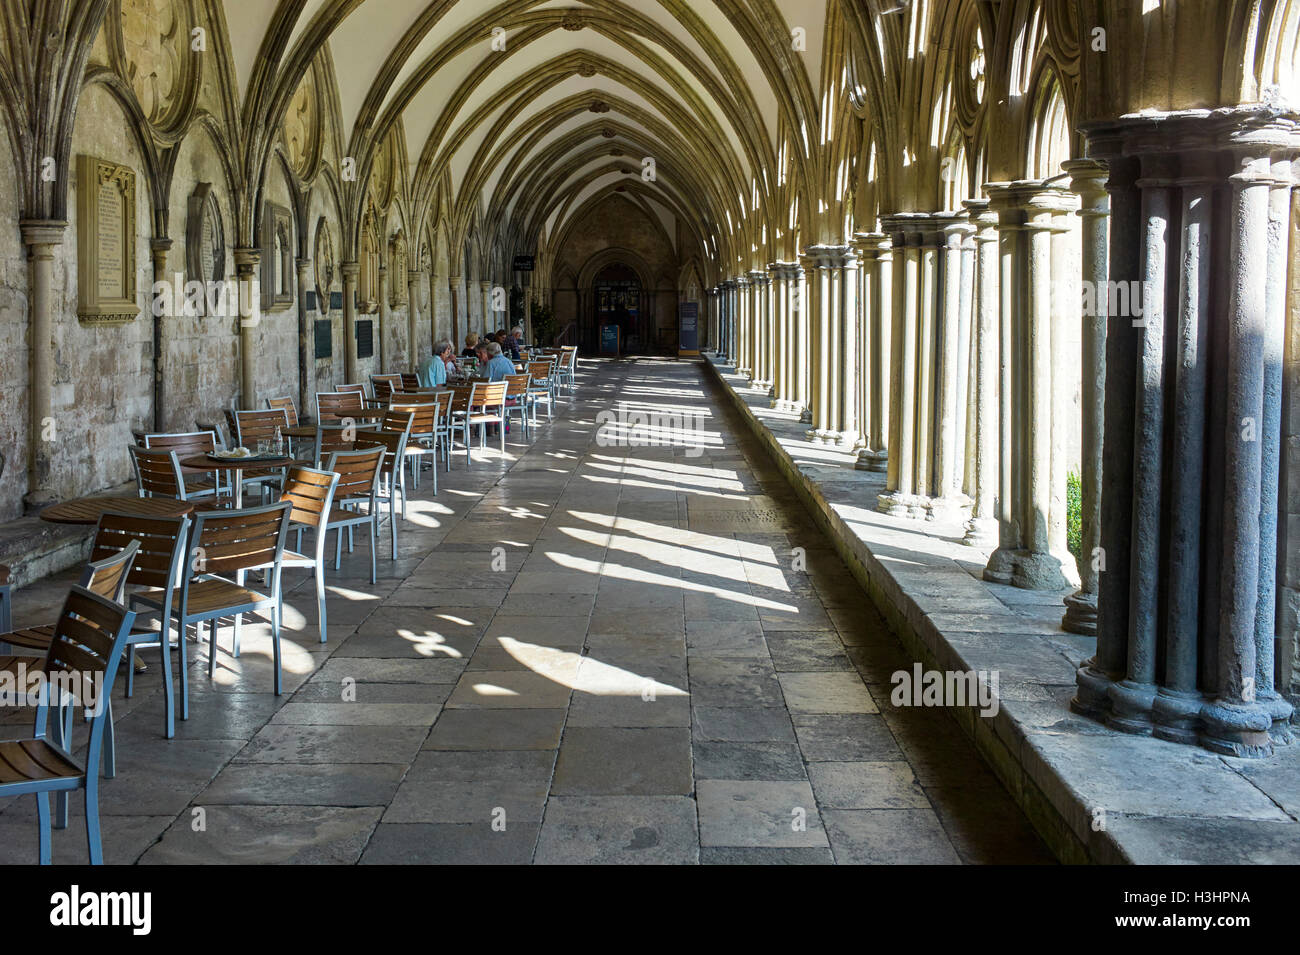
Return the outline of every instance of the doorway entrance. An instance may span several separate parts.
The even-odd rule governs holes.
[[[640,304],[641,288],[637,273],[627,266],[615,263],[605,267],[594,277],[592,289],[594,320],[584,327],[581,345],[584,351],[590,353],[598,353],[600,328],[605,325],[617,325],[620,330],[620,351],[625,354],[634,353],[644,349]]]

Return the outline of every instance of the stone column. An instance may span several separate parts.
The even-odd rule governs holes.
[[[312,281],[312,260],[308,258],[296,258],[296,287],[299,316],[299,372],[298,407],[302,412],[311,407],[314,397],[315,360],[314,341],[314,318],[307,306],[307,297]]]
[[[1100,538],[1106,563],[1099,581],[1097,655],[1079,669],[1073,708],[1119,729],[1199,744],[1217,753],[1240,757],[1267,757],[1276,742],[1288,741],[1291,708],[1272,685],[1276,598],[1277,468],[1280,451],[1280,376],[1292,162],[1300,148],[1300,125],[1268,108],[1249,108],[1132,117],[1089,131],[1089,153],[1107,161],[1112,202]]]
[[[1109,222],[1109,198],[1106,191],[1107,171],[1105,164],[1091,159],[1080,159],[1063,162],[1063,168],[1071,177],[1071,187],[1081,200],[1082,254],[1081,272],[1083,284],[1081,407],[1081,560],[1077,561],[1081,588],[1065,600],[1066,611],[1061,624],[1066,631],[1095,636],[1097,629],[1098,562],[1100,555],[1100,513],[1105,376]]]
[[[925,515],[924,502],[915,494],[915,432],[916,424],[918,345],[917,336],[920,289],[920,233],[916,227],[917,216],[909,213],[882,218],[882,226],[891,237],[893,287],[890,374],[889,452],[886,471],[886,490],[878,498],[878,509],[896,517],[921,517]]]
[[[857,258],[848,246],[812,246],[801,259],[808,289],[807,302],[812,333],[810,406],[812,427],[807,432],[808,440],[837,447],[846,441],[845,403],[848,395],[844,380],[845,322],[855,311]],[[848,434],[847,441],[852,445],[855,436]]]
[[[860,374],[859,389],[859,427],[862,432],[855,469],[886,471],[888,457],[891,366],[892,310],[893,305],[891,239],[885,233],[858,233],[854,247],[860,258],[858,303],[860,338],[858,350]]]
[[[341,263],[343,290],[345,377],[345,383],[357,383],[358,365],[356,342],[356,303],[355,299],[360,268],[356,261]]]
[[[258,346],[257,330],[260,324],[261,296],[257,272],[262,250],[254,248],[235,248],[234,254],[239,292],[240,311],[241,407],[245,410],[257,410],[256,375],[256,358]]]
[[[391,316],[387,275],[388,271],[386,264],[381,263],[378,269],[378,281],[377,285],[378,303],[378,311],[376,315],[376,326],[374,330],[373,339],[375,350],[375,366],[376,372],[382,374],[392,372],[391,368],[386,367],[385,360],[387,356],[384,340]]]
[[[963,284],[963,244],[973,230],[965,216],[944,216],[935,218],[942,240],[939,280],[941,307],[936,335],[937,373],[935,377],[937,421],[934,452],[935,493],[929,504],[930,519],[952,522],[959,519],[970,502],[963,492],[966,405],[963,385],[969,352],[962,349],[964,324],[963,311],[968,294]]]
[[[480,280],[482,295],[482,326],[479,333],[481,338],[495,328],[492,324],[495,316],[492,307],[492,297],[493,283],[488,280]]]
[[[454,352],[458,355],[463,346],[463,339],[468,330],[462,320],[459,288],[461,276],[450,276],[449,281],[451,320],[451,334]]]
[[[973,224],[975,244],[973,330],[975,361],[974,399],[975,417],[974,440],[974,498],[970,517],[966,523],[964,543],[983,549],[992,549],[998,543],[998,523],[994,511],[998,488],[999,434],[999,311],[997,215],[989,211],[989,199],[977,199],[963,202]]]
[[[419,282],[422,273],[417,269],[407,271],[408,345],[408,353],[407,364],[410,371],[415,371],[422,359],[420,345],[418,302]]]
[[[811,402],[811,364],[812,360],[811,341],[811,323],[808,299],[808,285],[804,270],[801,265],[793,279],[792,296],[792,322],[795,330],[793,343],[795,348],[794,361],[795,373],[793,377],[794,391],[791,410],[799,413],[800,423],[812,423]]]
[[[985,578],[1029,589],[1065,589],[1074,572],[1061,548],[1064,543],[1065,467],[1060,459],[1062,419],[1052,342],[1054,274],[1059,280],[1061,249],[1058,243],[1057,270],[1053,271],[1053,235],[1066,228],[1064,216],[1074,210],[1074,197],[1061,188],[1038,181],[988,184],[991,209],[997,213],[1001,260],[1000,299],[1002,385],[999,404],[1001,455],[999,483],[999,544],[985,569]],[[1056,369],[1057,376],[1069,373],[1064,369]]]
[[[773,345],[768,330],[767,311],[769,306],[768,277],[766,272],[752,269],[747,275],[750,291],[750,304],[751,326],[753,332],[751,358],[751,387],[764,391],[770,391],[771,379],[767,372],[768,356]]]
[[[750,320],[750,300],[748,279],[742,275],[733,280],[734,287],[733,292],[734,323],[736,335],[735,373],[749,379],[752,375],[752,343],[753,331]]]
[[[793,354],[792,301],[792,278],[798,266],[790,263],[776,262],[769,265],[771,305],[774,322],[773,380],[770,407],[780,411],[791,411]]]
[[[167,363],[165,333],[167,320],[173,317],[171,312],[165,313],[151,300],[151,310],[153,321],[153,426],[155,431],[167,431],[164,409],[166,405],[166,369]],[[174,242],[168,237],[154,237],[150,241],[153,283],[167,282],[167,256]],[[173,289],[172,303],[183,301],[183,289]]]
[[[28,490],[24,498],[25,509],[30,513],[56,502],[58,496],[53,488],[52,457],[54,430],[46,426],[54,422],[52,399],[54,374],[53,313],[53,252],[62,241],[67,222],[48,220],[22,220],[20,226],[22,239],[28,250],[29,268],[30,363],[29,376]]]

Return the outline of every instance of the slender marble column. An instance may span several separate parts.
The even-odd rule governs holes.
[[[865,458],[861,453],[855,467],[883,473],[888,467],[892,392],[894,373],[892,365],[892,349],[894,322],[893,257],[891,237],[883,233],[872,233],[872,242],[876,249],[872,279],[872,297],[870,313],[864,313],[871,334],[870,355],[871,380],[870,397],[870,425],[863,428],[869,435]]]
[[[974,445],[974,499],[963,542],[985,550],[993,548],[998,542],[998,523],[994,511],[998,488],[999,438],[998,417],[999,371],[999,312],[997,215],[989,210],[989,199],[964,201],[973,225],[975,246],[974,281],[975,286],[973,334],[976,361],[974,391],[975,414]]]
[[[418,303],[419,281],[422,273],[417,269],[407,271],[407,324],[408,328],[407,339],[407,364],[410,370],[414,372],[422,360],[421,348],[423,344],[421,340]]]
[[[303,410],[310,408],[314,390],[315,353],[314,348],[314,316],[307,306],[308,294],[312,285],[312,260],[308,258],[296,258],[297,297],[299,316],[299,374],[298,409]]]
[[[768,367],[769,355],[773,344],[768,325],[768,309],[770,303],[768,277],[766,271],[752,270],[747,275],[750,291],[751,325],[753,329],[753,339],[751,377],[750,387],[766,392],[770,390],[772,382]]]
[[[799,413],[801,423],[810,424],[812,420],[811,400],[812,352],[812,327],[807,276],[801,264],[794,279],[792,312],[795,322],[795,361],[796,373],[795,377],[796,391],[792,410]]]
[[[235,248],[234,254],[239,292],[240,309],[241,407],[245,410],[257,410],[256,378],[257,332],[260,321],[261,297],[257,275],[257,269],[260,262],[261,250],[254,248]]]
[[[1061,625],[1066,631],[1088,635],[1097,634],[1098,561],[1100,554],[1100,513],[1103,427],[1105,392],[1105,362],[1107,301],[1109,196],[1106,191],[1107,166],[1094,159],[1076,159],[1061,164],[1071,178],[1071,186],[1081,202],[1083,297],[1081,395],[1081,559],[1077,562],[1081,588],[1065,600],[1066,611]]]
[[[22,239],[28,250],[29,272],[30,369],[29,376],[28,489],[23,502],[29,514],[58,500],[53,484],[52,454],[55,430],[47,426],[54,421],[52,400],[54,373],[53,318],[53,258],[55,248],[61,243],[67,222],[48,220],[23,220],[20,224]]]
[[[972,229],[964,217],[936,216],[935,221],[942,244],[938,277],[940,311],[936,331],[937,372],[935,376],[937,421],[933,468],[936,482],[935,493],[928,505],[930,519],[950,522],[960,519],[964,507],[969,504],[961,488],[965,423],[965,403],[961,388],[961,372],[968,359],[961,347],[963,291],[962,246]]]
[[[802,261],[810,292],[808,303],[813,321],[812,427],[807,434],[811,441],[834,446],[853,443],[854,436],[845,429],[853,424],[846,419],[846,402],[851,391],[851,382],[846,382],[845,348],[852,345],[851,337],[847,343],[845,326],[848,316],[855,312],[857,258],[847,246],[812,246],[805,254]]]
[[[449,280],[451,323],[451,338],[456,354],[463,346],[463,340],[467,330],[461,314],[461,299],[459,289],[461,276],[450,276]]]
[[[358,374],[356,340],[356,296],[357,284],[360,268],[358,262],[342,262],[344,331],[345,383],[357,383]]]
[[[174,318],[174,312],[160,309],[152,302],[153,308],[153,426],[155,431],[167,431],[165,411],[167,404],[167,361],[166,334],[168,320]],[[174,242],[169,238],[157,237],[150,239],[153,284],[166,282],[167,256]],[[173,307],[181,300],[181,289],[176,289],[173,296]]]
[[[737,374],[748,379],[752,377],[752,339],[753,331],[750,324],[750,300],[748,279],[743,275],[733,278],[734,288],[733,296],[736,334],[736,363],[735,370]]]
[[[781,262],[769,264],[770,286],[774,319],[774,351],[773,358],[774,380],[770,407],[780,411],[791,411],[793,357],[792,296],[792,274],[799,266]]]
[[[386,332],[390,319],[390,311],[388,281],[388,270],[386,264],[381,264],[378,269],[377,293],[378,297],[378,310],[376,314],[376,326],[373,332],[373,341],[375,348],[375,368],[378,373],[391,373],[392,369],[385,366],[386,351],[384,343]]]
[[[486,336],[490,332],[495,330],[494,322],[496,317],[492,307],[493,283],[488,280],[481,280],[480,284],[482,295],[482,326],[480,330],[480,337]]]
[[[891,235],[893,291],[890,372],[889,450],[886,473],[886,491],[878,497],[878,509],[893,516],[904,517],[921,517],[925,515],[924,501],[915,492],[915,461],[917,406],[918,320],[921,259],[921,234],[916,223],[925,216],[901,214],[882,219],[883,228]]]

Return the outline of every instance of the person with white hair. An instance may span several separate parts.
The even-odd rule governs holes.
[[[515,367],[514,362],[503,354],[501,346],[497,342],[488,341],[484,350],[488,359],[486,368],[489,381],[493,382],[504,380],[506,376],[515,374]]]
[[[426,357],[417,370],[417,376],[421,388],[431,388],[445,385],[447,381],[448,371],[447,363],[451,358],[452,345],[449,341],[443,340],[434,344],[432,352]]]

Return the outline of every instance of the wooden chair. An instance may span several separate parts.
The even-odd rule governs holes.
[[[375,404],[371,392],[369,385],[365,383],[350,383],[337,386],[336,392],[343,393],[350,393],[359,394],[363,407]]]
[[[347,451],[337,451],[330,454],[323,469],[337,474],[339,478],[335,493],[335,506],[330,512],[325,531],[336,531],[335,571],[340,570],[342,549],[342,530],[347,529],[351,535],[352,528],[368,523],[370,530],[371,584],[375,583],[377,575],[376,556],[376,524],[378,483],[386,449],[381,445]],[[367,507],[365,513],[357,509],[363,504]]]
[[[381,444],[386,452],[380,471],[380,482],[376,497],[377,502],[388,504],[393,559],[397,560],[397,497],[401,497],[401,516],[405,520],[407,505],[405,454],[414,413],[395,410],[391,410],[384,415],[379,431],[365,435],[365,440]]]
[[[187,489],[177,454],[174,450],[151,450],[140,447],[130,447],[130,452],[137,483],[138,497],[166,497],[187,500]]]
[[[90,715],[90,736],[85,765],[78,763],[67,747],[48,737],[50,694],[44,691],[38,704],[33,737],[0,742],[0,797],[35,794],[37,803],[39,864],[51,863],[51,821],[48,794],[84,790],[87,840],[90,864],[103,864],[98,801],[99,774],[92,769],[100,764],[106,728],[111,717],[105,701],[109,698],[135,614],[122,605],[80,587],[72,588],[54,625],[54,634],[42,667],[48,681],[62,674],[70,685],[94,686],[98,677],[98,691],[91,706],[90,693],[79,699]]]
[[[298,427],[299,419],[296,405],[292,396],[286,395],[284,396],[272,397],[267,399],[267,410],[282,410],[285,414],[289,427]]]
[[[574,391],[576,378],[576,365],[578,354],[578,346],[562,346],[560,360],[556,370],[559,387],[566,387],[571,395]]]
[[[471,430],[474,425],[478,425],[480,437],[480,448],[486,448],[486,428],[488,424],[499,424],[501,454],[505,454],[505,397],[508,384],[504,381],[497,382],[477,382],[472,385],[468,401],[468,408],[463,420],[464,434],[468,467],[472,464],[471,453]]]
[[[161,433],[145,433],[142,437],[142,447],[151,450],[175,450],[178,459],[195,455],[211,453],[219,449],[216,432],[209,430],[201,430],[193,432]],[[181,474],[185,477],[186,493],[191,498],[220,495],[223,491],[220,478],[221,472],[202,468],[194,468],[180,465]]]
[[[286,477],[285,489],[280,500],[291,505],[290,530],[296,531],[297,538],[294,549],[283,554],[281,566],[288,568],[306,568],[312,571],[316,593],[320,642],[327,643],[327,619],[324,581],[325,563],[324,551],[327,534],[327,525],[340,475],[332,472],[313,468],[296,467],[290,469]],[[302,546],[303,532],[306,528],[312,531],[312,554],[306,555]]]
[[[268,410],[246,410],[234,412],[237,445],[255,452],[260,441],[273,441],[277,432],[281,432],[282,446],[287,448],[287,443],[283,443],[282,431],[289,426],[288,416],[284,409],[277,408]],[[267,490],[277,490],[282,486],[283,474],[282,469],[259,468],[238,473],[245,491],[254,488],[262,492],[264,501]]]
[[[553,360],[528,362],[526,370],[530,377],[529,392],[533,400],[534,414],[538,402],[545,400],[547,406],[548,420],[552,418],[556,387],[555,364]]]
[[[420,386],[418,373],[403,373],[400,375],[401,383],[401,389],[406,392],[416,392]]]
[[[388,375],[370,375],[374,401],[381,406],[386,405],[393,390],[402,386],[402,379],[400,374],[392,374]]]
[[[355,445],[358,433],[355,425],[318,425],[316,428],[313,457],[313,465],[319,469],[328,456],[336,451],[352,450]]]
[[[410,461],[412,485],[418,491],[423,458],[431,453],[434,457],[432,470],[435,495],[437,491],[438,452],[440,411],[445,406],[449,406],[450,393],[443,395],[425,395],[419,397],[433,399],[428,401],[411,401],[394,399],[390,404],[390,411],[408,413],[413,415],[404,456]]]
[[[274,691],[277,696],[282,694],[280,630],[281,563],[290,521],[291,506],[290,502],[278,502],[260,507],[223,511],[200,511],[195,513],[192,537],[196,559],[183,575],[177,624],[181,633],[191,624],[209,623],[209,678],[214,677],[217,646],[217,621],[224,617],[234,617],[232,653],[238,657],[242,615],[269,610],[271,618],[274,665]],[[267,570],[268,594],[245,587],[245,574],[251,570]]]
[[[317,421],[322,424],[334,423],[344,418],[351,417],[356,413],[364,410],[364,396],[356,391],[318,392],[316,396],[317,406]]]
[[[228,432],[224,429],[216,421],[206,422],[196,419],[195,426],[200,431],[209,431],[213,433],[217,450],[223,450],[229,447]]]
[[[530,411],[532,404],[529,394],[530,375],[525,374],[509,375],[503,379],[507,385],[505,404],[503,410],[507,423],[512,412],[518,412],[525,435],[530,434]]]

